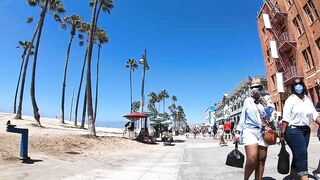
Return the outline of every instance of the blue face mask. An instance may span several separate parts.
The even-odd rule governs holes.
[[[297,94],[301,94],[303,91],[303,86],[299,84],[298,84],[294,86],[294,89]]]

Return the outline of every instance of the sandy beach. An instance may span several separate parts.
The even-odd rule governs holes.
[[[60,124],[59,119],[41,118],[42,127],[38,127],[32,117],[28,116],[23,116],[23,120],[18,120],[14,119],[14,114],[4,113],[0,113],[0,142],[1,146],[0,151],[0,171],[5,170],[9,167],[12,167],[18,164],[21,164],[21,160],[19,160],[20,146],[20,141],[21,135],[19,134],[6,132],[6,124],[8,120],[18,128],[25,128],[29,129],[29,157],[32,159],[43,159],[43,157],[54,160],[59,160],[67,162],[73,162],[83,160],[88,158],[112,156],[127,153],[133,153],[142,149],[147,150],[150,146],[123,137],[122,133],[123,129],[119,128],[103,128],[97,127],[97,137],[93,138],[88,136],[88,131],[85,129],[79,129],[74,127],[71,122],[66,121],[66,124]]]

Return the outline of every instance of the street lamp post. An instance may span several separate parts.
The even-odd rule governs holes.
[[[144,89],[145,75],[145,71],[150,69],[149,68],[147,61],[146,53],[146,49],[145,48],[144,54],[143,54],[141,59],[140,59],[139,63],[143,65],[142,83],[141,94],[141,113],[143,113],[144,109],[145,98],[144,95]]]

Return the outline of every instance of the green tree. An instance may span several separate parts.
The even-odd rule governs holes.
[[[90,135],[96,136],[95,125],[95,123],[93,111],[92,97],[91,80],[91,68],[92,52],[93,48],[94,34],[98,21],[100,11],[100,7],[101,8],[109,13],[110,13],[111,8],[113,8],[113,1],[111,0],[98,0],[93,0],[91,2],[93,10],[92,9],[91,24],[89,36],[88,46],[87,65],[87,76],[86,85],[87,105],[88,114],[89,126],[89,131]],[[97,10],[97,6],[99,6],[98,13]]]
[[[130,80],[130,101],[131,99],[130,104],[131,104],[130,111],[132,113],[133,109],[132,105],[133,105],[132,97],[133,99],[132,90],[132,72],[134,72],[134,70],[138,68],[138,65],[134,58],[129,59],[126,63],[126,68],[129,68],[129,72],[130,72],[129,76]]]
[[[17,48],[22,49],[23,49],[23,54],[22,52],[21,59],[22,59],[19,73],[17,84],[15,92],[14,103],[14,113],[18,112],[16,110],[16,104],[18,92],[21,78],[23,68],[25,60],[25,57],[27,53],[29,47],[31,47],[31,43],[27,41],[19,41],[19,46],[17,46]],[[33,50],[31,53],[32,56],[33,52]]]
[[[174,124],[173,125],[174,128],[176,128],[176,122],[177,112],[177,108],[176,104],[177,98],[174,94],[171,98],[171,105],[169,107],[170,113],[172,114],[170,114],[172,118]]]
[[[154,92],[152,92],[147,96],[149,96],[148,107],[149,110],[153,113],[155,117],[158,115],[158,112],[155,106],[155,102],[156,103],[158,99],[158,95]]]
[[[134,101],[132,104],[132,112],[138,112],[141,106],[141,105],[140,101]]]
[[[64,67],[64,71],[62,87],[62,91],[61,106],[61,123],[65,123],[64,120],[64,112],[65,98],[65,94],[66,82],[68,65],[70,52],[73,40],[75,35],[77,31],[80,27],[82,22],[82,17],[79,16],[74,14],[75,15],[65,17],[64,20],[64,21],[66,24],[71,26],[70,35],[70,40],[69,40],[67,52],[66,59]]]

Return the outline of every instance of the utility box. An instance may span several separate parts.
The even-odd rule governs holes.
[[[22,159],[23,160],[28,160],[31,158],[29,157],[28,156],[28,129],[20,128],[16,128],[16,125],[12,125],[9,120],[7,123],[6,133],[7,132],[16,133],[21,134],[21,138],[20,151],[20,156]]]

